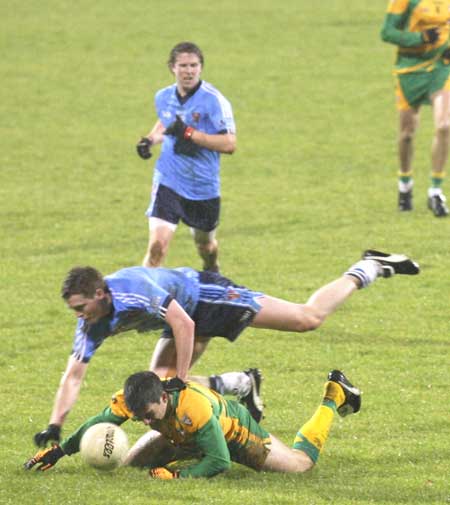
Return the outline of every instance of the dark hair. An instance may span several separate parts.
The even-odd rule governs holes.
[[[68,273],[61,287],[61,295],[63,299],[68,300],[73,294],[80,294],[86,297],[93,298],[97,289],[102,289],[105,291],[109,291],[101,273],[93,267],[87,266],[84,267],[73,267]]]
[[[167,63],[170,69],[175,64],[177,56],[182,53],[192,53],[197,55],[199,59],[202,66],[204,66],[204,57],[202,52],[200,48],[194,43],[185,41],[186,42],[181,42],[176,45],[171,51],[169,55],[169,59]]]
[[[138,372],[128,377],[125,383],[124,388],[125,401],[128,408],[133,413],[138,415],[143,412],[149,403],[159,403],[164,390],[160,378],[155,373],[148,371],[141,372]]]

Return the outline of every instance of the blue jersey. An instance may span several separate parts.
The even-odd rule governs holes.
[[[112,300],[112,309],[111,314],[90,325],[80,318],[78,320],[72,352],[75,357],[84,362],[88,362],[98,348],[107,337],[130,330],[135,330],[143,332],[166,327],[165,316],[169,304],[174,298],[191,317],[197,305],[199,294],[199,272],[186,267],[175,269],[136,267],[131,267],[120,270],[105,278]]]
[[[204,200],[220,197],[220,153],[198,146],[198,151],[193,157],[174,153],[175,136],[165,135],[160,155],[156,163],[154,177],[154,185],[160,183],[170,188],[183,197],[192,200]],[[155,107],[160,121],[166,127],[176,120],[175,116],[179,115],[187,125],[207,134],[235,133],[235,126],[231,104],[214,86],[202,80],[199,88],[182,103],[178,98],[176,83],[161,90],[155,95]]]

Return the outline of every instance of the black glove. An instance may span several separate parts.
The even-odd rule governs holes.
[[[51,441],[60,442],[61,427],[55,424],[49,424],[47,429],[35,434],[34,439],[35,444],[39,447],[46,447],[47,442]]]
[[[164,134],[174,136],[177,138],[184,138],[184,136],[187,126],[183,121],[179,115],[176,115],[176,120],[167,127],[164,133]]]
[[[176,377],[169,379],[164,381],[163,379],[162,384],[165,392],[173,392],[182,390],[186,388],[186,384],[180,378]]]
[[[59,459],[65,455],[65,454],[61,447],[57,443],[50,448],[44,449],[39,451],[30,459],[24,464],[24,469],[31,470],[34,466],[38,464],[35,470],[45,471],[49,469],[55,465]]]
[[[138,155],[142,158],[144,159],[148,159],[152,157],[152,153],[150,151],[150,147],[152,146],[152,142],[149,138],[145,137],[142,137],[136,147]]]
[[[175,154],[182,155],[190,156],[191,157],[195,157],[199,151],[200,147],[194,143],[189,140],[186,140],[183,138],[177,140],[174,146],[174,150]]]
[[[425,43],[428,43],[433,44],[438,40],[439,36],[439,32],[438,28],[432,28],[422,32],[422,38]]]

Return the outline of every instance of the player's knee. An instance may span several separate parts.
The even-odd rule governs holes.
[[[321,326],[325,319],[325,316],[311,307],[303,307],[302,311],[299,312],[296,323],[296,331],[301,332],[313,331],[314,330]]]

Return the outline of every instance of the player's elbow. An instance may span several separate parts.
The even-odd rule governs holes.
[[[389,33],[389,32],[385,26],[384,25],[380,32],[380,37],[382,41],[386,42],[390,42]]]
[[[228,134],[227,137],[227,141],[224,147],[222,152],[225,154],[232,154],[235,152],[236,148],[236,136],[234,135]]]

